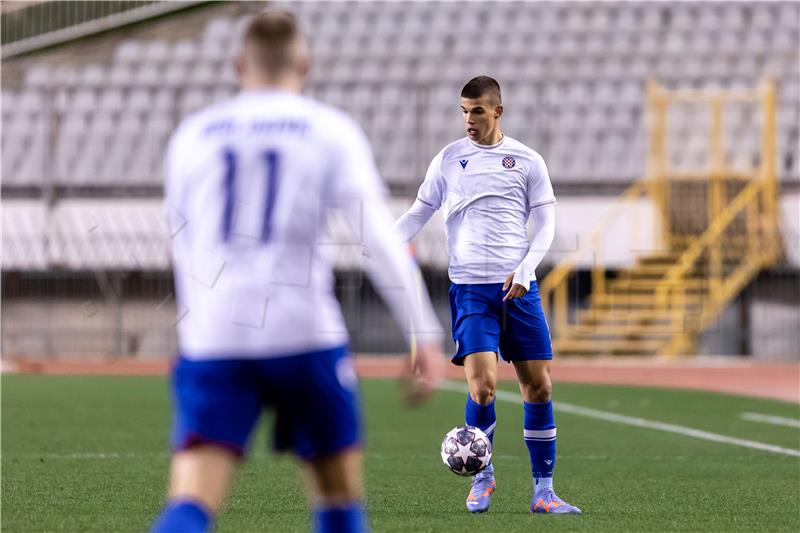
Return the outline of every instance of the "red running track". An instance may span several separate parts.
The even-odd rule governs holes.
[[[555,383],[580,383],[628,385],[711,391],[774,399],[800,403],[800,363],[774,362],[756,362],[747,359],[728,357],[699,357],[676,359],[639,358],[557,359],[552,366],[552,376]],[[2,370],[6,373],[61,375],[164,375],[169,369],[169,360],[68,360],[35,358],[37,359],[6,359],[2,361]],[[360,355],[356,359],[359,376],[382,378],[395,377],[401,374],[405,361],[402,357]],[[504,380],[515,380],[513,366],[501,362],[498,376]],[[445,376],[452,379],[463,379],[463,370],[449,364]]]

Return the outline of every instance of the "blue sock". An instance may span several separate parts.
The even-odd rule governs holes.
[[[210,531],[211,527],[211,513],[199,504],[190,500],[176,498],[168,501],[166,506],[153,525],[150,531],[152,533],[206,533]]]
[[[313,519],[314,523],[313,528],[313,533],[364,533],[368,532],[368,527],[366,522],[366,518],[363,506],[360,502],[355,502],[348,505],[339,507],[320,507],[315,509],[313,513]]]
[[[534,490],[541,487],[552,487],[552,478],[556,460],[556,429],[553,416],[552,401],[538,403],[532,403],[524,402],[524,439],[529,451],[534,481]]]
[[[468,393],[465,411],[465,421],[467,425],[473,426],[477,427],[486,433],[493,445],[494,430],[496,425],[495,404],[494,399],[489,405],[481,405],[474,401]]]

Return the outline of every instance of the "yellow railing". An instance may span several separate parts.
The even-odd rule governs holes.
[[[603,256],[604,244],[611,227],[631,203],[646,193],[653,203],[657,219],[653,225],[655,232],[652,247],[677,255],[677,259],[656,282],[652,296],[654,309],[673,315],[673,320],[683,319],[687,301],[687,279],[702,265],[704,290],[698,315],[690,327],[678,329],[663,353],[678,354],[691,346],[697,333],[711,321],[759,270],[773,264],[780,253],[777,212],[776,139],[776,88],[773,82],[765,80],[757,90],[727,91],[680,90],[669,91],[651,82],[647,88],[647,101],[649,133],[646,179],[633,182],[589,236],[590,249],[581,246],[558,264],[540,284],[542,302],[555,327],[555,336],[564,337],[580,330],[571,327],[569,313],[569,286],[584,254],[593,253],[591,298],[600,302],[607,293],[606,266]],[[709,106],[711,113],[709,155],[709,168],[678,173],[670,169],[667,146],[667,119],[671,105],[678,102]],[[724,106],[731,102],[759,103],[762,115],[760,168],[756,169],[733,170],[725,163]],[[682,182],[707,182],[707,200],[704,208],[705,228],[687,233],[671,226],[675,208],[672,189]],[[738,188],[745,185],[732,200],[728,200],[729,186]]]
[[[669,305],[669,297],[673,290],[678,286],[678,282],[696,267],[703,254],[707,252],[709,257],[709,275],[705,276],[709,284],[711,299],[716,300],[723,296],[721,292],[727,277],[723,274],[721,249],[724,243],[723,234],[737,217],[747,209],[748,213],[747,225],[749,234],[747,245],[748,252],[741,257],[742,262],[755,258],[761,263],[773,260],[778,250],[775,244],[775,233],[770,220],[760,216],[756,210],[759,202],[759,194],[763,200],[767,188],[765,182],[755,181],[747,185],[737,196],[713,221],[707,230],[692,243],[681,255],[674,264],[665,274],[656,287],[656,298],[658,306],[666,309]]]
[[[773,264],[780,254],[780,244],[775,220],[758,212],[759,204],[764,204],[771,189],[766,181],[759,180],[749,183],[712,222],[706,231],[686,249],[660,280],[655,289],[655,297],[658,308],[666,310],[670,309],[678,311],[685,309],[686,285],[682,282],[699,266],[702,259],[707,256],[707,272],[703,275],[708,284],[708,296],[695,320],[694,327],[676,331],[672,342],[665,351],[665,355],[677,355],[693,344],[694,335],[708,324],[758,271]],[[746,216],[747,235],[746,244],[726,274],[722,261],[722,248],[725,243],[725,233],[740,215]]]
[[[546,313],[550,317],[559,335],[563,335],[569,325],[568,308],[569,281],[576,272],[579,261],[588,251],[579,244],[578,248],[556,266],[539,285],[541,300]],[[603,250],[609,227],[618,220],[621,215],[627,212],[626,207],[647,192],[649,182],[640,180],[633,183],[616,201],[603,219],[587,238],[593,255],[592,278],[592,294],[606,294],[606,269]]]

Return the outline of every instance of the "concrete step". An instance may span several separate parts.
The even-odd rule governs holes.
[[[600,354],[623,355],[653,355],[666,346],[667,342],[663,340],[644,339],[640,340],[600,339],[559,339],[554,342],[554,348],[558,355],[591,355]]]
[[[656,309],[657,303],[654,293],[622,292],[615,292],[613,293],[598,295],[592,295],[590,299],[590,304],[594,307],[600,309],[613,309],[626,310],[640,308]],[[708,294],[702,293],[688,293],[683,296],[683,302],[687,308],[700,307],[709,300]]]

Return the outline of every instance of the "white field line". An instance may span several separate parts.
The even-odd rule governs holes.
[[[764,443],[737,438],[676,425],[589,408],[562,402],[553,402],[554,408],[558,411],[595,419],[678,434],[698,439],[722,443],[784,455],[800,457],[800,450],[781,447]],[[506,391],[498,390],[495,395],[498,400],[520,404],[522,400],[519,395]],[[443,390],[465,393],[466,389],[463,383],[445,380],[438,387]]]
[[[741,419],[747,421],[768,423],[769,424],[787,426],[796,428],[800,428],[800,420],[777,416],[758,413],[745,412],[741,414]]]
[[[9,457],[17,457],[47,459],[84,460],[107,459],[129,459],[145,457],[160,458],[165,458],[171,456],[166,453],[155,453],[151,454],[131,453],[105,452],[78,452],[74,453],[40,453],[8,454]]]

